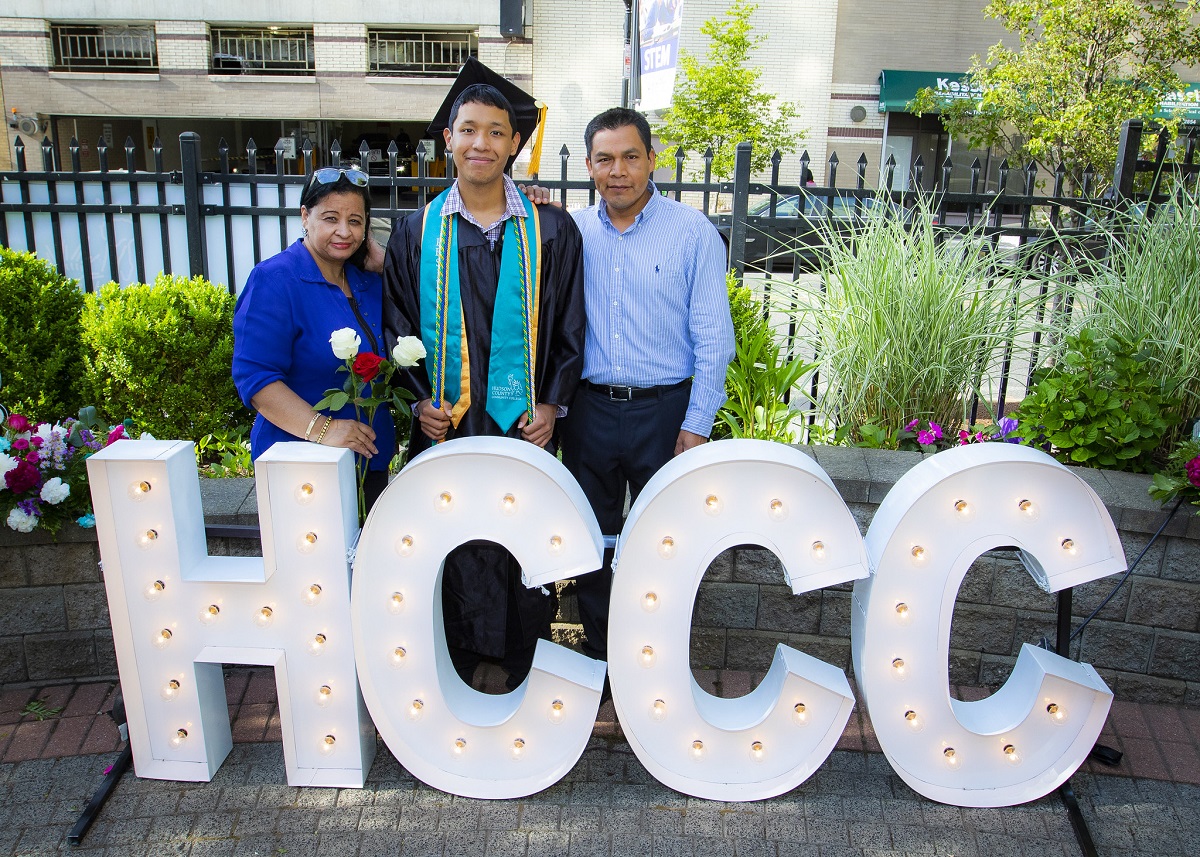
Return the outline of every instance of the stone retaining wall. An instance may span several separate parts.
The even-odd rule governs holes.
[[[0,683],[47,682],[115,676],[115,659],[94,533],[72,527],[63,529],[56,543],[41,533],[23,535],[0,529]],[[1185,505],[1140,561],[1134,574],[1074,643],[1072,656],[1092,663],[1121,699],[1200,705],[1200,521]],[[850,671],[851,584],[792,596],[776,557],[766,550],[748,545],[726,551],[713,562],[700,588],[693,617],[692,660],[694,667],[765,671],[777,642],[784,642]],[[997,551],[978,558],[961,587],[952,625],[950,675],[952,683],[995,686],[1006,678],[1022,643],[1054,638],[1056,598],[1039,590],[1013,555]],[[899,477],[920,460],[922,454],[832,447],[803,448],[828,472],[865,533],[876,507]],[[1114,472],[1074,469],[1101,497],[1117,525],[1129,562],[1133,562],[1167,515],[1146,493],[1148,477]],[[257,522],[253,480],[203,480],[202,489],[207,521],[216,524],[252,524]],[[1103,601],[1118,578],[1114,576],[1075,589],[1073,628]],[[579,636],[571,584],[560,585],[561,603],[555,638],[570,645]],[[208,547],[212,554],[259,554],[257,542],[214,538]]]

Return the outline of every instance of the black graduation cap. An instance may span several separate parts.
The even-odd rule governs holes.
[[[426,135],[440,142],[443,130],[448,127],[450,111],[455,101],[465,88],[475,84],[487,84],[496,88],[511,102],[517,117],[517,126],[514,130],[520,134],[518,152],[531,138],[538,122],[539,108],[534,98],[516,85],[491,69],[472,56],[464,64],[432,121],[426,129]]]

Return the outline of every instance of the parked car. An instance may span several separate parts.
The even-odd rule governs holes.
[[[771,210],[772,200],[766,199],[752,205],[748,212],[744,257],[747,267],[776,272],[795,271],[797,259],[801,271],[811,271],[819,267],[824,242],[821,232],[831,230],[838,234],[844,234],[867,218],[887,212],[894,216],[908,217],[913,215],[896,203],[876,198],[836,195],[828,196],[805,192],[776,198],[773,218]],[[717,224],[728,245],[731,233],[731,219],[724,216]]]

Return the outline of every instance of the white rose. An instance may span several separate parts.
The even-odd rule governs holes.
[[[19,508],[13,508],[10,512],[7,519],[7,523],[10,528],[16,531],[24,533],[30,533],[37,525],[37,517],[28,514]]]
[[[411,367],[417,365],[418,361],[424,358],[427,352],[421,340],[413,335],[399,339],[392,351],[392,358],[395,364],[400,367]]]
[[[45,502],[52,505],[58,504],[67,498],[70,494],[70,486],[62,482],[61,478],[55,477],[46,481],[43,485],[40,494],[41,499]]]
[[[342,328],[333,332],[329,340],[334,354],[339,359],[347,359],[355,357],[358,353],[361,340],[358,334],[352,328]]]

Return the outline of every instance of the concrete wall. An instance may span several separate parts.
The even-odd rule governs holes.
[[[22,535],[0,529],[0,683],[46,683],[116,674],[108,615],[94,534],[65,528],[57,543],[40,534]],[[1200,705],[1200,520],[1184,508],[1147,553],[1129,581],[1083,633],[1070,655],[1093,664],[1120,699]],[[766,672],[776,643],[782,641],[850,672],[851,585],[841,585],[798,596],[792,595],[773,553],[749,545],[724,552],[708,569],[693,610],[692,666]],[[1040,591],[1011,554],[995,553],[978,558],[961,587],[951,630],[950,679],[954,684],[996,686],[1007,677],[1022,643],[1054,638],[1056,597]],[[807,449],[830,475],[865,533],[875,509],[897,479],[920,460],[920,454],[815,446]],[[1116,522],[1130,562],[1141,552],[1165,514],[1146,494],[1147,476],[1075,469],[1098,493]],[[208,523],[255,523],[256,509],[253,480],[203,480],[202,490]],[[1117,578],[1111,577],[1075,589],[1073,628],[1107,596]],[[554,637],[568,646],[580,637],[571,585],[560,584],[560,611]],[[211,554],[259,555],[257,541],[210,540]]]

